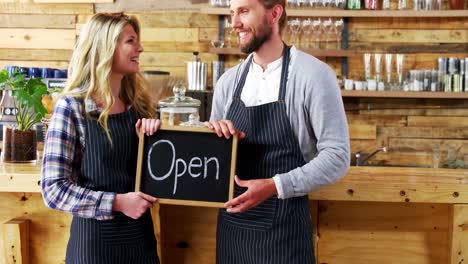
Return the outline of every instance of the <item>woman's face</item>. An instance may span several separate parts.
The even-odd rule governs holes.
[[[115,53],[114,53],[112,70],[114,74],[115,73],[123,75],[135,73],[139,72],[139,56],[143,49],[141,45],[137,35],[134,29],[131,25],[126,25],[121,33],[117,43]]]

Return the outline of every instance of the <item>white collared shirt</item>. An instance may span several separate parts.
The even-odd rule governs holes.
[[[263,72],[263,68],[252,60],[248,74],[241,95],[241,99],[247,107],[256,106],[277,101],[279,93],[281,74],[283,57],[280,58],[268,64],[266,70]],[[292,62],[297,52],[296,48],[293,46],[290,50],[290,56],[289,71],[291,68]]]

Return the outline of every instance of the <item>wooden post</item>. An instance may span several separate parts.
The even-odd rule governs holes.
[[[313,201],[310,201],[310,207],[311,215],[313,230],[313,242],[315,259],[318,264],[318,252],[319,234],[318,230],[319,226],[319,209],[318,211],[319,205],[319,201],[315,200],[311,200]]]
[[[2,224],[2,230],[3,250],[6,264],[29,264],[29,220],[25,219],[12,219]]]
[[[464,260],[468,260],[468,204],[453,204],[450,209],[450,217],[449,222],[450,226],[449,233],[450,238],[449,261],[450,264],[461,264]]]
[[[153,204],[153,208],[151,208],[151,212],[154,230],[157,242],[157,251],[159,258],[161,264],[163,264],[163,253],[161,228],[161,227],[160,205],[158,202],[157,202]]]

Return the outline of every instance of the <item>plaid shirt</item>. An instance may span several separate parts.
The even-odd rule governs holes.
[[[84,152],[85,144],[85,120],[83,114],[83,107],[78,99],[70,97],[65,97],[57,101],[49,124],[45,142],[43,158],[41,187],[44,201],[48,207],[70,213],[76,216],[87,218],[94,218],[98,220],[105,220],[113,218],[112,209],[115,193],[111,192],[95,191],[81,187],[78,183],[78,178],[81,172],[81,160]],[[85,100],[85,112],[101,111],[92,100]]]

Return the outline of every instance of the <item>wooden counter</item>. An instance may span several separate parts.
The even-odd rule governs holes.
[[[434,203],[448,203],[453,204],[468,203],[468,170],[450,169],[416,168],[398,167],[351,167],[346,176],[336,183],[327,187],[309,194],[309,199],[314,200],[355,201],[388,202],[411,202]],[[40,192],[40,178],[41,168],[40,164],[10,164],[0,163],[0,192]]]
[[[391,167],[351,167],[346,176],[337,183],[309,194],[315,228],[316,250],[320,263],[458,263],[468,256],[468,170],[438,169]],[[70,216],[47,208],[43,205],[40,193],[40,172],[41,164],[0,164],[0,222],[5,222],[13,218],[30,219],[30,249],[31,263],[55,263],[63,261],[68,235]],[[161,205],[156,212],[155,221],[157,237],[160,244],[161,257],[164,263],[193,263],[193,258],[198,263],[214,263],[215,239],[216,209],[208,208]]]

